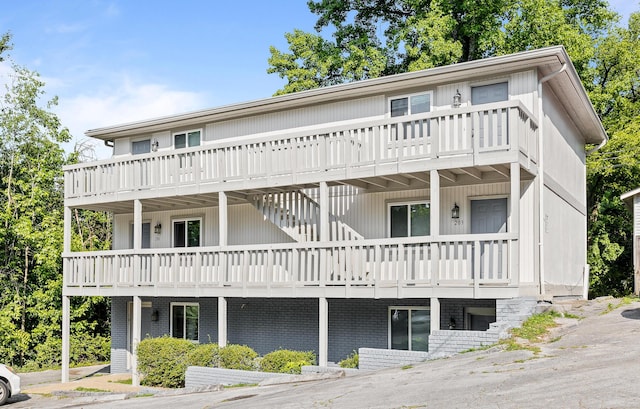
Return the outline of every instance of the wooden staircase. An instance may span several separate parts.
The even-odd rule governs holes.
[[[269,193],[254,196],[252,203],[264,216],[297,242],[318,241],[320,236],[319,227],[319,204],[307,195],[301,191],[293,191],[289,192]],[[330,213],[329,218],[330,231],[329,235],[330,241],[347,241],[363,239],[363,236],[336,216]]]

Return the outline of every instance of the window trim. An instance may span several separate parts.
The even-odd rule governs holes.
[[[200,307],[199,302],[171,302],[169,311],[170,323],[170,335],[172,338],[176,338],[173,333],[173,310],[174,306],[180,306],[184,307],[191,306],[196,306],[198,309],[198,319],[197,326],[198,324],[197,338],[196,340],[192,340],[185,338],[187,331],[186,330],[186,316],[184,318],[184,322],[183,333],[185,336],[177,339],[184,339],[190,341],[194,343],[199,343],[200,321]],[[186,309],[185,310],[184,310],[186,315]]]
[[[200,138],[200,143],[196,146],[200,146],[202,145],[203,137],[203,128],[194,128],[196,129],[191,129],[172,133],[172,145],[174,149],[184,149],[191,148],[193,147],[188,145],[188,139],[187,135],[190,133],[195,132],[199,132]],[[177,148],[176,145],[175,137],[178,135],[182,135],[184,133],[186,141],[185,139],[186,146],[182,148]]]
[[[414,199],[416,200],[389,201],[386,203],[387,207],[386,206],[387,230],[387,238],[391,238],[391,206],[398,206],[402,205],[409,206],[413,204],[428,204],[430,212],[431,209],[430,199]],[[431,226],[429,226],[429,235],[425,236],[420,236],[425,237],[431,236]],[[408,237],[414,237],[409,233]],[[408,227],[410,230],[410,222]]]
[[[171,236],[170,240],[171,248],[186,248],[203,247],[203,229],[204,231],[203,216],[194,216],[192,217],[179,217],[171,219],[171,233],[170,231]],[[185,247],[175,247],[175,222],[186,222],[195,220],[199,221],[200,225],[199,232],[199,245],[191,247],[187,245],[187,241],[185,236]],[[185,228],[185,235],[187,231]]]
[[[428,93],[430,100],[430,108],[428,112],[434,112],[434,90],[427,90],[425,91],[418,92],[407,94],[403,94],[391,96],[387,98],[387,117],[392,118],[399,118],[392,116],[391,104],[393,100],[396,100],[406,98],[408,99],[408,114],[405,116],[415,115],[410,112],[411,108],[411,98],[416,96],[427,95]]]
[[[431,310],[430,306],[388,306],[388,320],[387,318],[388,325],[388,349],[392,349],[392,339],[391,324],[392,310],[404,310],[409,311],[409,324],[411,321],[411,311],[429,311],[430,322],[431,320]],[[408,327],[408,351],[414,351],[411,344],[412,342],[411,331],[412,333],[411,324]],[[429,328],[429,336],[430,334],[431,328]],[[428,344],[428,337],[427,339],[427,346]],[[424,352],[423,350],[419,352]]]

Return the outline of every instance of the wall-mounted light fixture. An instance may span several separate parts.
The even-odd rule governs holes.
[[[459,219],[460,215],[460,209],[456,202],[454,205],[451,210],[451,218],[454,219]]]
[[[156,152],[158,150],[159,144],[158,140],[156,139],[154,139],[151,145],[151,148],[153,152]]]
[[[156,234],[160,234],[161,232],[162,227],[160,223],[157,223],[154,227],[154,233]]]
[[[456,92],[453,97],[453,107],[456,108],[460,107],[461,105],[461,95],[458,89],[457,88]]]
[[[450,319],[448,329],[451,330],[455,329],[456,327],[456,322],[454,318],[452,317],[450,317]]]
[[[159,312],[156,308],[152,313],[151,318],[152,321],[157,322],[159,318]]]

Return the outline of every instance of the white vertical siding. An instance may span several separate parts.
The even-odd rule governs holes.
[[[467,106],[470,102],[470,87],[468,82],[461,82],[457,83],[453,83],[442,85],[437,87],[435,98],[436,109],[448,109],[452,108],[453,98],[457,91],[461,93],[461,106]]]
[[[536,112],[535,108],[537,105],[537,99],[535,99],[537,84],[537,75],[535,70],[530,70],[511,74],[509,87],[510,99],[516,99],[521,101],[525,106],[528,109],[532,112]]]
[[[306,107],[244,118],[208,124],[206,128],[207,140],[216,140],[246,135],[257,134],[339,121],[378,116],[385,114],[385,96],[380,96],[370,97]]]
[[[520,282],[525,283],[534,283],[535,277],[536,266],[538,262],[536,258],[536,250],[537,244],[536,235],[537,225],[535,195],[535,183],[532,181],[525,181],[521,183],[520,213],[519,234],[519,258]]]
[[[202,217],[202,229],[203,246],[214,246],[219,244],[218,207],[188,209],[177,211],[148,212],[143,214],[143,222],[151,222],[151,248],[167,248],[172,247],[172,220],[178,218]],[[256,244],[280,242],[292,242],[291,238],[274,225],[268,221],[250,204],[229,206],[229,244]],[[114,216],[114,233],[113,246],[115,250],[131,248],[130,237],[130,226],[133,221],[133,214],[123,214]],[[159,222],[162,227],[161,235],[155,234],[152,229]]]
[[[551,190],[545,188],[544,197],[545,214],[544,233],[544,244],[545,284],[561,285],[568,291],[581,294],[583,282],[583,270],[586,263],[586,217],[578,212],[569,204]]]
[[[545,176],[549,176],[577,200],[581,205],[586,207],[586,155],[584,149],[584,143],[579,133],[555,97],[547,90],[545,97],[544,109],[545,113],[544,126],[544,162]]]

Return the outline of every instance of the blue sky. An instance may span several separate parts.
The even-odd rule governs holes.
[[[0,18],[0,33],[12,31],[14,47],[11,55],[19,64],[39,72],[47,84],[47,95],[59,95],[59,105],[56,109],[64,125],[70,129],[75,141],[83,140],[85,131],[92,128],[268,97],[285,84],[276,74],[267,74],[270,44],[285,51],[284,33],[297,28],[311,32],[316,19],[308,10],[305,0],[219,1],[107,0],[13,0],[3,2]],[[609,3],[626,19],[631,11],[640,10],[639,2],[631,0],[613,0]],[[0,82],[6,81],[6,67],[0,66]],[[107,157],[111,151],[98,148],[98,157]]]

